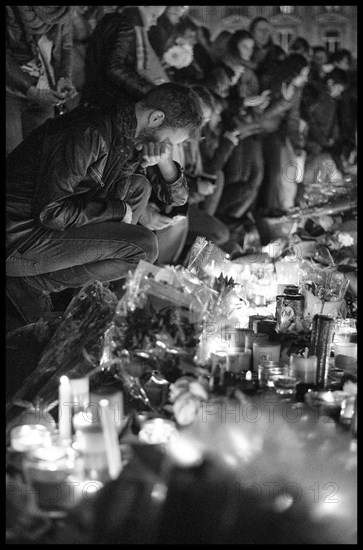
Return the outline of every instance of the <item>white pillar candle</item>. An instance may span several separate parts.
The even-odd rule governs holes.
[[[290,359],[290,373],[293,375],[298,377],[302,383],[309,384],[315,384],[316,380],[317,360],[317,356],[303,357],[295,354],[291,354]]]
[[[104,437],[106,451],[108,462],[109,474],[111,479],[116,479],[119,475],[122,469],[121,453],[118,441],[118,434],[116,426],[114,422],[113,412],[109,407],[109,401],[105,399],[100,400],[101,414],[101,421]]]
[[[71,386],[69,380],[67,376],[61,376],[60,380],[59,391],[59,403],[58,407],[59,425],[59,443],[62,444],[67,445],[71,442],[72,438],[72,416],[71,412],[72,402],[72,395]]]

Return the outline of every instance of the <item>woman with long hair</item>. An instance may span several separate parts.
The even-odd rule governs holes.
[[[302,153],[303,142],[300,130],[300,107],[302,90],[308,78],[310,68],[307,59],[299,54],[292,54],[287,56],[284,62],[280,66],[271,87],[271,102],[260,121],[261,126],[266,134],[263,139],[264,162],[265,170],[264,178],[259,195],[259,204],[263,209],[286,211],[295,206],[295,200],[297,189],[296,179],[298,178],[297,159]]]

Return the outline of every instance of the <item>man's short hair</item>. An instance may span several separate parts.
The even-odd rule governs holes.
[[[203,114],[200,100],[198,96],[192,88],[183,84],[173,83],[163,83],[146,93],[141,101],[144,106],[150,109],[160,110],[164,112],[165,116],[163,125],[172,128],[183,128],[189,133],[189,138],[193,139],[199,137],[203,119]]]

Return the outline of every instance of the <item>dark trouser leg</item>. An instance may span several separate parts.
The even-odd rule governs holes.
[[[24,104],[23,100],[19,98],[6,94],[6,155],[9,155],[23,140],[22,115]]]
[[[229,230],[227,226],[216,218],[204,212],[196,205],[192,204],[189,210],[189,229],[188,240],[194,241],[197,236],[202,236],[218,245],[220,245],[228,241],[230,237]]]
[[[202,210],[211,216],[214,216],[217,210],[223,192],[225,179],[222,171],[217,172],[217,179],[215,184],[215,188],[214,193],[206,197],[206,199],[202,202],[200,206]]]
[[[257,197],[262,182],[264,170],[262,151],[262,146],[260,138],[249,138],[241,142],[237,152],[237,159],[233,151],[234,157],[231,159],[233,164],[236,160],[236,166],[241,170],[237,173],[235,172],[233,177],[238,177],[237,181],[227,180],[228,174],[232,175],[231,167],[229,167],[226,173],[226,184],[217,211],[217,215],[226,216],[230,216],[234,218],[240,218],[252,207]]]

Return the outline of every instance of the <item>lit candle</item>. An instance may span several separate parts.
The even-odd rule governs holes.
[[[103,399],[99,402],[101,409],[101,422],[103,431],[110,478],[115,479],[118,477],[122,469],[121,453],[118,441],[118,434],[116,426],[114,422],[112,410],[109,407],[109,402],[107,399]]]
[[[290,372],[301,380],[302,383],[307,384],[315,384],[316,377],[317,363],[317,356],[314,355],[309,357],[305,356],[303,357],[292,353],[290,357]]]
[[[59,443],[63,445],[67,445],[71,442],[72,438],[72,418],[71,413],[72,399],[72,395],[71,386],[69,380],[67,376],[61,376],[60,380],[59,391],[59,403],[58,407],[59,425]]]
[[[13,450],[20,452],[26,452],[34,448],[48,446],[52,444],[51,433],[45,426],[37,424],[28,424],[24,425],[20,425],[13,428],[10,433],[10,443]]]

